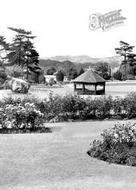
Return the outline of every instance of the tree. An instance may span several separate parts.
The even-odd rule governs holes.
[[[68,71],[68,76],[67,76],[69,80],[71,80],[75,79],[78,75],[77,70],[76,69],[72,67],[72,69],[71,67]]]
[[[52,86],[57,83],[56,82],[54,79],[55,78],[50,78],[49,82],[47,83],[51,86]]]
[[[126,80],[127,78],[127,66],[129,63],[131,59],[132,61],[132,58],[136,57],[132,55],[135,55],[132,53],[133,51],[134,46],[132,46],[129,44],[123,41],[120,41],[120,46],[119,48],[115,48],[116,53],[123,57],[123,62],[122,60],[121,66],[124,67],[124,73],[122,72],[123,79]]]
[[[84,73],[84,69],[81,67],[79,71],[78,76],[79,76]]]
[[[0,85],[2,85],[5,81],[7,79],[7,75],[5,71],[5,68],[2,62],[0,60]]]
[[[57,72],[56,77],[57,81],[62,82],[63,82],[64,78],[64,74],[61,70]]]
[[[12,43],[10,45],[10,51],[8,55],[9,61],[12,64],[10,65],[14,65],[15,64],[23,67],[23,66],[25,63],[25,50],[26,44],[28,40],[29,36],[31,33],[32,32],[28,32],[22,29],[18,29],[10,27],[7,28],[13,31],[17,33],[16,34],[14,38],[13,39]]]
[[[98,62],[95,68],[95,71],[102,77],[106,80],[109,80],[111,77],[111,69],[108,63],[104,62],[100,62],[99,64]]]
[[[47,75],[53,75],[56,71],[57,70],[53,67],[49,68],[46,72]]]
[[[7,52],[9,49],[9,45],[6,41],[5,37],[4,36],[0,36],[0,57],[1,61],[5,59],[6,59]],[[4,57],[3,55],[4,53]]]
[[[33,65],[32,64],[36,65],[40,62],[39,61],[38,59],[39,55],[35,49],[33,45],[32,41],[35,37],[36,36],[32,36],[32,32],[30,31],[25,31],[24,29],[20,29],[9,27],[7,28],[15,32],[16,34],[14,38],[12,43],[10,45],[9,52],[7,56],[11,65],[16,65],[14,64],[21,66],[22,68],[25,67],[27,68],[27,79],[28,77],[28,69],[29,65]]]
[[[113,78],[117,80],[122,80],[122,73],[118,70],[113,74]]]
[[[128,55],[127,58],[127,62],[130,66],[131,67],[135,66],[136,64],[136,54],[132,53]]]
[[[133,74],[131,75],[136,76],[136,65],[135,65],[131,66],[131,67],[129,71],[129,74]]]

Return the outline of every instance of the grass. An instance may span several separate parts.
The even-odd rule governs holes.
[[[92,158],[87,155],[86,152],[89,148],[90,141],[99,137],[102,130],[113,126],[114,121],[101,121],[97,122],[81,122],[49,124],[47,125],[56,125],[54,132],[49,134],[7,134],[0,135],[0,189],[7,190],[73,190],[114,190],[130,190],[136,189],[136,185],[135,181],[136,177],[136,167],[129,167],[110,164]],[[73,93],[73,88],[70,84],[62,88],[46,88],[43,90],[34,90],[31,88],[28,95],[15,94],[8,90],[1,90],[0,99],[6,96],[19,97],[35,96],[42,99],[49,96],[47,95],[52,91],[58,94],[63,95],[67,93]],[[127,86],[117,85],[107,85],[106,90],[106,94],[125,96],[129,91],[136,91],[136,84],[132,84]]]
[[[20,97],[23,98],[24,96],[26,97],[30,96],[28,97],[34,96],[38,98],[43,99],[48,97],[50,93],[57,94],[59,94],[61,96],[68,94],[74,94],[74,91],[73,84],[69,84],[59,87],[44,87],[44,85],[39,85],[41,86],[37,88],[37,86],[31,86],[28,94],[22,95],[24,94],[16,94],[12,92],[10,91],[12,90],[0,90],[0,98],[4,97],[11,96],[14,98]],[[136,81],[130,82],[126,82],[122,81],[124,82],[113,82],[107,83],[106,88],[106,95],[111,95],[115,97],[116,96],[123,96],[123,97],[129,93],[134,91],[135,93],[136,91]]]
[[[51,125],[56,125],[57,130],[50,134],[32,134],[4,135],[0,135],[0,188],[6,190],[37,190],[41,190],[45,189],[50,190],[88,190],[93,189],[97,190],[100,189],[104,190],[115,189],[136,189],[136,185],[135,181],[136,177],[136,168],[116,165],[103,162],[93,158],[89,157],[86,153],[89,147],[90,141],[96,138],[99,138],[100,133],[102,130],[113,126],[113,121],[104,121],[102,122],[86,122],[66,123],[48,124]]]

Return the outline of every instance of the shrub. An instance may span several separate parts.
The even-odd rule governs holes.
[[[105,62],[98,62],[96,65],[95,70],[98,74],[106,80],[109,80],[111,77],[111,69],[109,64]]]
[[[56,82],[54,79],[55,78],[50,78],[49,82],[47,83],[51,86],[52,86],[57,83]]]
[[[11,98],[7,99],[6,99],[4,103],[1,104],[0,113],[1,117],[0,118],[0,132],[3,133],[11,132],[15,133],[22,132],[45,132],[49,131],[43,126],[43,115],[39,109],[38,111],[38,109],[34,103],[32,103],[19,100],[21,99],[14,100]]]
[[[96,112],[95,115],[97,119],[101,119],[110,118],[111,111],[112,107],[112,98],[111,96],[107,97],[103,96],[105,97],[98,98],[100,99],[95,99],[94,102],[96,108]]]
[[[23,76],[22,72],[17,70],[14,70],[11,74],[12,77],[19,78]]]
[[[110,163],[123,164],[132,166],[136,166],[136,123],[122,123],[124,124],[117,123],[112,129],[104,130],[101,135],[102,136],[102,140],[95,140],[91,143],[91,147],[89,151],[87,153],[92,157],[97,158],[101,160],[106,161]]]
[[[94,100],[88,98],[88,99],[85,101],[86,105],[81,113],[82,113],[81,116],[81,120],[83,117],[84,120],[89,119],[96,119],[96,111],[97,107],[95,106],[97,106],[95,102],[94,101]]]
[[[84,110],[86,106],[87,105],[85,100],[79,96],[78,96],[66,95],[68,96],[64,96],[62,99],[61,106],[62,112],[64,112],[68,120],[69,119],[83,119],[84,121],[84,111],[86,110]]]
[[[136,118],[136,94],[135,93],[131,93],[127,95],[124,100],[124,107],[126,118],[130,119],[135,118]]]
[[[103,77],[105,80],[110,80],[111,79],[111,75],[109,73],[105,73],[104,72]]]
[[[56,76],[56,80],[60,82],[63,82],[64,78],[64,74],[61,70],[57,72]]]
[[[61,107],[62,98],[61,97],[57,95],[53,96],[54,95],[50,94],[49,97],[48,101],[47,99],[43,99],[45,100],[40,104],[40,109],[42,112],[43,114],[44,112],[44,117],[46,121],[49,121],[53,119],[59,115],[61,113],[63,113]]]
[[[117,80],[122,80],[122,73],[118,70],[113,74],[113,78]]]
[[[2,84],[6,81],[7,77],[7,75],[4,71],[0,71],[0,84]]]
[[[121,98],[117,97],[113,99],[111,96],[105,97],[107,96],[102,96],[98,98],[93,99],[89,97],[89,98],[85,99],[79,96],[75,95],[70,95],[62,96],[50,94],[49,97],[41,101],[42,100],[32,97],[26,97],[21,99],[19,98],[15,99],[10,97],[4,99],[0,101],[0,108],[2,107],[3,108],[6,104],[10,104],[16,106],[20,104],[21,106],[25,106],[26,103],[34,103],[36,109],[40,111],[43,115],[43,118],[44,122],[55,122],[73,120],[77,120],[98,119],[111,119],[109,118],[116,119],[129,119],[136,118],[136,93],[130,93],[130,94],[125,97],[126,98]]]
[[[52,75],[56,72],[56,68],[52,67],[50,68],[46,71],[47,76],[48,75]]]
[[[112,118],[119,119],[124,119],[126,116],[126,100],[122,98],[118,97],[114,98],[116,99],[112,99],[112,103],[111,107],[112,111],[113,115],[112,113]]]
[[[136,117],[136,93],[132,93],[125,97],[126,98],[122,98],[116,97],[114,100],[111,96],[105,97],[107,96],[103,96],[99,98],[91,99],[90,97],[86,99],[79,97],[81,96],[73,95],[67,95],[62,97],[58,95],[56,95],[50,94],[49,98],[48,99],[44,99],[44,101],[32,100],[33,101],[31,102],[36,101],[35,103],[40,110],[44,115],[44,120],[47,121],[66,121],[70,119],[74,120],[101,119],[111,119],[109,118],[117,119],[122,119],[127,118],[131,119]]]

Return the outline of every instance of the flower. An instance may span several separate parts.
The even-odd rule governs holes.
[[[11,129],[12,127],[12,122],[11,121],[7,121],[5,122],[6,128]]]

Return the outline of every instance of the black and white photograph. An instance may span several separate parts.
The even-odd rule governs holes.
[[[135,20],[136,16],[136,8],[134,0],[129,1],[117,0],[57,0],[0,0],[1,9],[0,14],[1,21],[0,24],[0,190],[136,190],[136,24]]]

